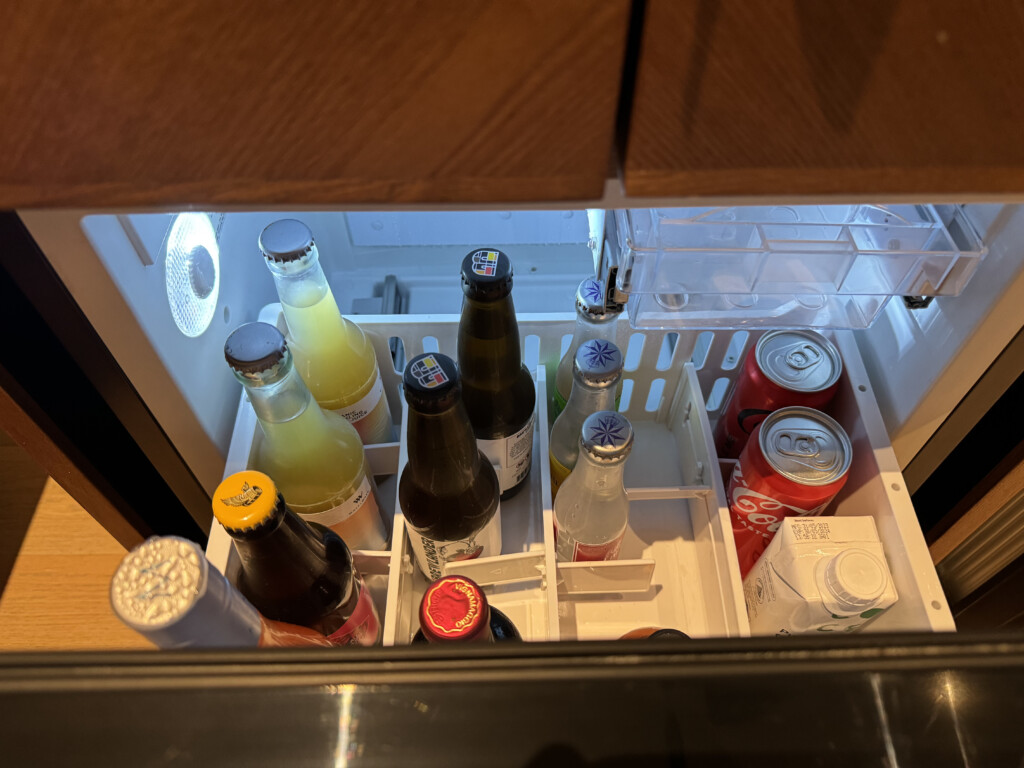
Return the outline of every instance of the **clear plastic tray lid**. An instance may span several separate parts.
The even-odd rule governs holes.
[[[963,290],[986,250],[961,206],[901,205],[864,205],[769,206],[617,210],[608,220],[608,242],[618,265],[617,288],[628,295],[631,324],[636,328],[705,327],[808,327],[859,328],[868,327],[892,296],[955,296]]]

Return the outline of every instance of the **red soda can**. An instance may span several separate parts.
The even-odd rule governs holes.
[[[716,447],[720,458],[737,458],[755,427],[772,411],[789,406],[804,406],[817,409],[826,407],[835,395],[842,370],[842,360],[836,347],[819,333],[804,330],[779,330],[765,333],[748,353],[731,397],[717,423],[715,433]]]
[[[742,578],[746,576],[771,541],[786,516],[819,516],[845,484],[852,457],[852,445],[847,434],[835,420],[823,413],[807,407],[788,407],[773,412],[755,429],[730,477],[727,494]]]

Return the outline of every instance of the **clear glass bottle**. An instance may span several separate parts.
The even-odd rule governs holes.
[[[386,548],[386,537],[376,486],[371,475],[363,446],[352,424],[338,414],[319,407],[293,365],[290,350],[278,328],[265,323],[249,323],[239,327],[230,335],[225,345],[225,356],[236,377],[243,384],[262,428],[262,437],[257,447],[253,467],[273,477],[292,509],[307,521],[319,523],[333,530],[355,549],[381,550]]]
[[[601,339],[614,342],[616,334],[617,320],[621,312],[621,306],[610,310],[606,308],[604,286],[594,278],[588,278],[580,283],[576,296],[576,322],[572,340],[568,349],[558,364],[551,401],[551,413],[553,418],[557,418],[565,406],[570,395],[573,382],[573,363],[577,351],[582,343],[590,339]],[[615,406],[616,410],[621,394],[621,381],[616,389]]]
[[[634,440],[631,424],[625,416],[612,411],[600,411],[589,416],[584,423],[580,440],[579,460],[560,490],[553,509],[557,559],[561,562],[612,560],[618,559],[620,547],[628,524],[629,506],[623,483],[623,470]]]
[[[212,502],[214,516],[231,537],[241,566],[235,578],[237,588],[260,613],[271,619],[311,628],[322,634],[333,645],[377,645],[381,639],[381,623],[370,593],[356,567],[350,549],[338,534],[321,525],[307,522],[291,511],[270,476],[249,469],[226,477],[214,492]]]
[[[425,353],[410,360],[403,375],[403,388],[408,405],[407,438],[408,459],[399,480],[399,502],[406,521],[411,545],[419,568],[432,581],[441,578],[445,562],[501,555],[500,489],[495,469],[480,450],[463,403],[458,369],[452,359],[439,353]]]
[[[622,376],[623,360],[620,350],[613,342],[592,338],[580,346],[573,361],[573,386],[565,408],[556,419],[551,430],[549,448],[549,461],[551,470],[552,498],[556,497],[560,486],[576,464],[579,452],[579,442],[583,423],[589,415],[598,411],[615,411],[615,393]]]
[[[461,277],[464,298],[457,339],[458,363],[462,380],[463,400],[480,448],[496,469],[501,489],[501,501],[514,496],[527,482],[531,466],[536,393],[533,378],[522,361],[519,331],[512,298],[512,265],[507,255],[494,249],[479,249],[468,254],[462,262]]]
[[[393,433],[391,417],[372,343],[360,327],[342,316],[319,262],[318,250],[309,227],[296,219],[283,219],[268,225],[259,237],[259,245],[275,282],[288,328],[289,342],[297,369],[321,407],[339,413],[353,424],[364,444],[391,442]]]

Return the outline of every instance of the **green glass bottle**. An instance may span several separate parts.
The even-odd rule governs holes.
[[[519,333],[512,297],[512,266],[507,254],[492,248],[474,250],[465,257],[462,264],[462,283],[464,298],[458,336],[457,353],[463,388],[463,398],[479,447],[495,468],[498,475],[502,501],[512,497],[526,484],[531,466],[536,392],[533,379],[522,360]]]

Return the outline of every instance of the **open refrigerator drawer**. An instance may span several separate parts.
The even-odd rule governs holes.
[[[502,507],[502,555],[446,565],[447,573],[461,573],[482,584],[491,603],[508,615],[527,641],[612,639],[643,626],[672,627],[694,637],[745,636],[749,631],[721,469],[711,438],[713,421],[756,334],[739,331],[695,332],[633,331],[624,320],[617,326],[617,343],[627,356],[621,409],[634,425],[637,439],[624,476],[630,501],[630,526],[617,562],[556,564],[551,510],[547,405],[554,369],[573,332],[572,315],[522,315],[519,320],[525,358],[539,388],[530,482]],[[878,411],[855,341],[848,330],[831,334],[844,359],[844,373],[831,412],[851,436],[854,454],[848,482],[828,511],[837,515],[870,515],[875,519],[900,601],[870,625],[870,631],[949,631],[954,625]],[[458,315],[360,316],[360,325],[372,336],[392,414],[404,441],[366,449],[375,476],[389,476],[379,487],[391,533],[390,552],[357,552],[356,558],[383,616],[385,645],[407,644],[415,633],[417,609],[427,582],[414,563],[397,500],[397,479],[405,462],[404,400],[400,392],[401,373],[389,363],[399,339],[405,360],[427,350],[455,356]],[[256,418],[242,395],[224,475],[246,468],[260,432]],[[238,564],[227,532],[214,520],[207,552],[210,560],[232,578]],[[285,329],[278,304],[265,307],[259,318]]]

